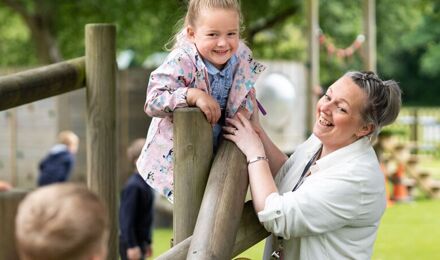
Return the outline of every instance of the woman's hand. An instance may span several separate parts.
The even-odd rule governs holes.
[[[199,107],[206,117],[209,123],[213,125],[217,123],[221,116],[221,112],[220,107],[217,101],[212,97],[208,94],[201,90],[196,88],[189,88],[187,94],[187,102],[189,106],[195,106]]]
[[[238,147],[245,155],[248,161],[249,160],[258,156],[265,156],[265,152],[263,144],[258,134],[255,132],[251,123],[245,116],[240,113],[237,113],[235,119],[226,118],[227,126],[223,127],[224,133],[224,138],[229,140],[235,143]]]
[[[252,113],[250,118],[250,122],[253,127],[254,131],[260,136],[261,136],[260,134],[262,130],[259,119],[259,109],[256,98],[256,92],[254,88],[252,88],[249,93],[251,100],[253,104],[253,113]]]

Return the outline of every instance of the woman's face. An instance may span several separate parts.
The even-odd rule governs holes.
[[[324,96],[318,101],[316,113],[316,121],[312,132],[322,141],[324,150],[329,153],[352,143],[361,137],[367,135],[371,130],[372,126],[364,123],[362,119],[361,112],[366,101],[367,97],[366,93],[347,76],[343,76],[330,86]]]

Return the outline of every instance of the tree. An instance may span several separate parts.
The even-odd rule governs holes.
[[[54,22],[53,18],[55,17],[54,11],[51,7],[52,2],[46,1],[35,0],[35,2],[14,0],[0,0],[6,5],[16,12],[23,20],[29,29],[31,34],[31,38],[36,48],[36,53],[41,64],[42,63],[51,63],[61,61],[62,59],[57,43],[56,36],[54,29]]]
[[[161,50],[175,31],[175,24],[184,14],[187,1],[163,1],[109,0],[103,4],[99,1],[86,0],[66,1],[20,0],[0,0],[3,5],[20,17],[29,30],[30,36],[26,39],[20,40],[32,40],[38,62],[42,64],[56,62],[63,58],[70,58],[82,55],[83,51],[83,35],[84,25],[88,23],[113,23],[117,25],[118,31],[117,46],[119,50],[130,48],[138,54],[137,59],[138,64],[148,55]],[[253,17],[245,22],[250,24],[249,30],[244,33],[249,36],[249,43],[252,44],[254,36],[258,32],[285,22],[287,18],[298,13],[299,9],[298,5],[286,4],[286,1],[243,1],[245,17],[249,11]],[[254,14],[253,4],[259,6],[267,5],[268,8],[262,9]],[[8,17],[0,12],[0,21],[6,21]],[[264,17],[262,10],[267,10],[270,15]]]
[[[100,0],[52,1],[37,0],[0,0],[0,66],[13,65],[30,65],[50,63],[63,59],[68,59],[84,55],[84,25],[90,23],[115,23],[118,30],[117,50],[131,49],[136,53],[135,62],[139,65],[148,55],[161,51],[176,30],[175,25],[184,14],[187,0],[162,1],[148,0],[107,0],[104,5]],[[393,78],[400,82],[405,94],[404,102],[408,104],[436,104],[434,97],[440,93],[437,83],[439,81],[440,63],[440,30],[439,3],[434,0],[420,0],[404,1],[376,0],[377,40],[378,71],[385,78]],[[245,29],[242,35],[251,47],[256,57],[260,59],[270,59],[293,60],[303,62],[307,61],[307,30],[304,1],[266,0],[241,0]],[[362,0],[319,0],[320,25],[327,41],[342,49],[349,46],[362,31]],[[346,71],[362,69],[362,60],[359,51],[344,59],[328,53],[326,48],[322,47],[320,58],[321,65],[320,78],[323,86],[327,86]],[[422,85],[426,91],[418,91]]]

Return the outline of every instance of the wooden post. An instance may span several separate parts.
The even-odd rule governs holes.
[[[110,228],[109,250],[108,259],[118,259],[118,240],[117,201],[119,191],[117,183],[118,178],[117,174],[116,137],[116,115],[115,111],[116,107],[115,99],[116,91],[116,45],[115,41],[116,33],[116,29],[114,25],[102,24],[90,24],[86,26],[85,34],[87,102],[87,123],[86,127],[87,153],[87,183],[89,188],[97,193],[104,201],[109,211],[110,221]]]
[[[17,124],[18,126],[17,119],[17,108],[14,108],[10,110],[10,123],[11,129],[10,133],[11,139],[10,160],[10,166],[11,164],[10,173],[10,183],[13,187],[17,187],[18,183],[17,164],[17,149],[18,137]]]
[[[313,128],[315,111],[315,104],[317,100],[316,96],[314,93],[314,89],[320,85],[319,80],[319,69],[320,65],[319,56],[319,43],[318,39],[319,35],[319,0],[307,0],[308,7],[308,13],[307,11],[308,19],[309,32],[308,39],[309,37],[308,60],[308,77],[306,95],[306,131],[305,136],[309,136],[312,132]]]
[[[15,218],[17,211],[18,206],[21,201],[25,196],[27,192],[22,190],[12,190],[10,191],[0,192],[0,232],[1,236],[0,241],[0,259],[15,260],[19,260],[15,245]]]
[[[173,229],[174,245],[192,235],[196,222],[206,185],[211,165],[213,150],[213,145],[212,128],[199,108],[185,108],[176,110],[173,115],[174,125],[174,192]]]
[[[410,126],[410,140],[414,146],[414,151],[412,151],[416,154],[418,154],[419,142],[419,130],[418,132],[420,122],[418,114],[418,108],[414,108],[410,110],[413,120],[412,124]]]
[[[366,38],[364,52],[364,69],[371,71],[376,72],[377,68],[376,67],[376,23],[375,0],[363,0],[363,26],[364,34]]]
[[[229,141],[223,140],[215,157],[208,179],[201,207],[199,212],[190,247],[188,252],[187,259],[207,260],[218,259],[230,259],[232,252],[242,212],[248,185],[247,163],[245,157],[235,144]]]
[[[255,213],[251,200],[245,203],[234,245],[233,250],[232,257],[236,256],[253,246],[262,240],[270,235],[260,223]],[[177,244],[174,247],[158,257],[157,260],[165,260],[169,259],[178,260],[185,260],[192,240],[192,236]]]

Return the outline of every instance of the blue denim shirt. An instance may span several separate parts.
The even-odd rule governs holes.
[[[217,149],[225,118],[225,110],[228,98],[228,96],[233,80],[233,74],[235,66],[239,60],[234,54],[228,61],[225,66],[222,70],[217,69],[213,64],[206,60],[204,60],[208,73],[211,92],[211,96],[217,101],[221,109],[222,115],[218,123],[214,125],[213,130],[213,134],[214,152]]]

